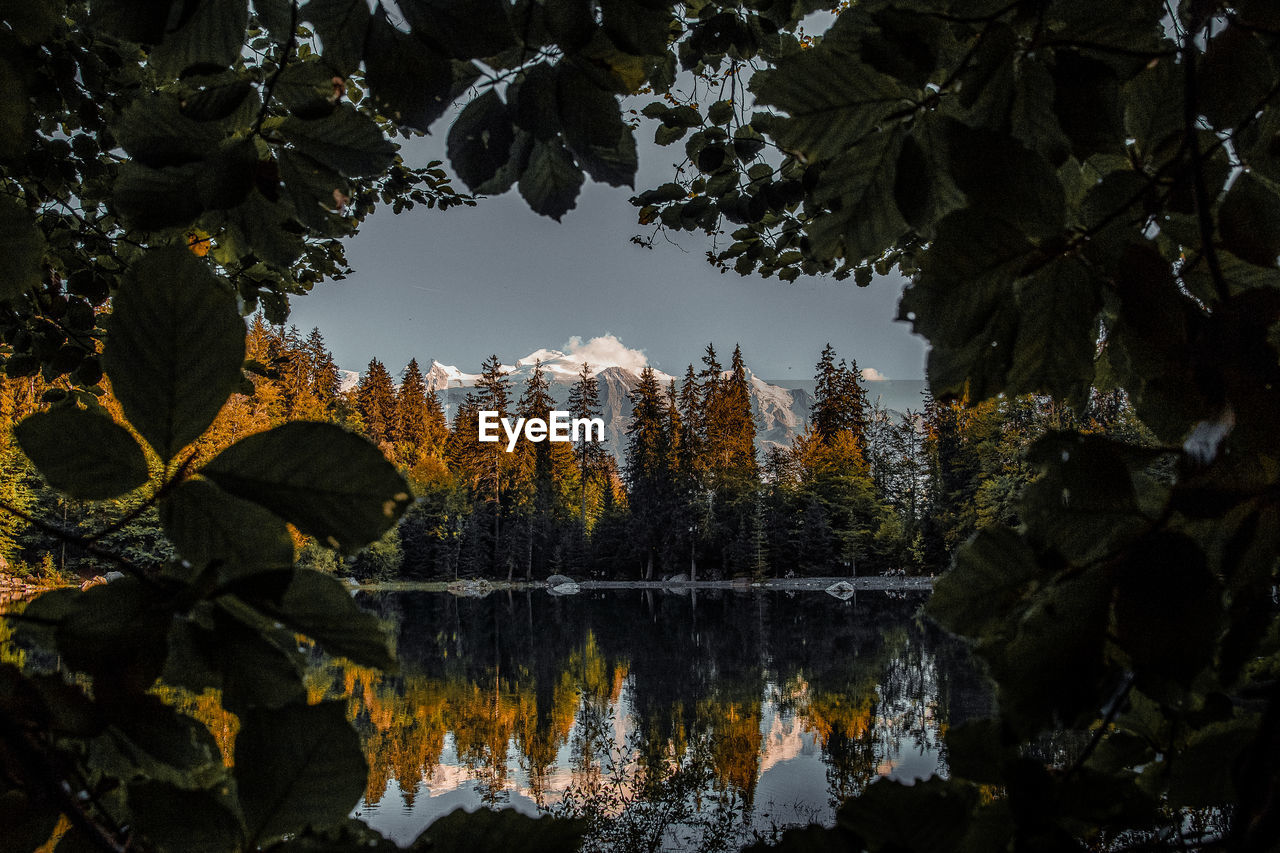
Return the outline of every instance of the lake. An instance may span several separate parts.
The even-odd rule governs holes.
[[[345,698],[364,745],[372,773],[357,815],[393,840],[407,844],[435,819],[460,806],[510,807],[526,812],[584,816],[592,822],[586,850],[730,849],[793,825],[832,821],[836,804],[882,776],[905,781],[947,773],[942,735],[947,727],[990,712],[991,696],[965,648],[918,616],[926,592],[861,591],[845,602],[822,592],[685,590],[678,594],[649,589],[594,591],[559,597],[542,590],[500,591],[478,599],[435,592],[360,592],[359,601],[392,624],[402,671],[391,676],[336,663],[317,669],[311,684],[312,697]]]

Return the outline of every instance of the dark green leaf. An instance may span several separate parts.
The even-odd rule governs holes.
[[[1259,266],[1274,268],[1280,252],[1280,197],[1268,180],[1247,172],[1239,176],[1224,199],[1219,212],[1219,227],[1224,245],[1237,256]]]
[[[510,112],[494,90],[490,89],[469,102],[455,121],[449,132],[447,150],[454,169],[466,185],[474,191],[480,186],[491,179],[508,160],[514,139],[514,132]]]
[[[380,174],[394,162],[397,146],[385,138],[376,123],[347,104],[341,104],[332,114],[324,118],[308,120],[290,116],[282,121],[279,128],[280,134],[300,152],[348,177],[359,177]]]
[[[318,61],[288,63],[277,79],[272,93],[295,115],[304,119],[322,118],[332,113],[336,104],[334,93],[333,71],[326,63]]]
[[[75,670],[114,680],[113,688],[139,690],[149,688],[161,669],[166,651],[165,639],[173,615],[155,588],[145,585],[133,578],[124,578],[105,585],[95,586],[84,592],[76,590],[42,596],[36,614],[47,611],[57,619],[57,647],[66,665]]]
[[[443,53],[398,30],[388,22],[383,14],[378,14],[370,25],[365,57],[365,81],[369,87],[372,99],[380,112],[400,124],[425,132],[449,107],[453,78],[449,61]]]
[[[1205,555],[1193,540],[1183,535],[1169,534],[1145,539],[1130,557],[1119,580],[1115,604],[1116,640],[1129,656],[1137,675],[1137,685],[1156,696],[1165,678],[1187,686],[1213,658],[1215,644],[1223,624],[1222,588],[1208,568]]]
[[[1014,344],[1013,363],[1006,380],[1009,394],[1044,393],[1084,405],[1094,378],[1094,361],[1099,335],[1096,317],[1101,307],[1100,287],[1087,264],[1070,257],[1049,264],[1018,282],[1015,291],[1021,318]]]
[[[860,59],[857,26],[853,15],[841,15],[819,45],[778,60],[777,69],[754,75],[750,84],[759,104],[774,106],[787,114],[787,118],[760,117],[752,121],[759,129],[772,135],[783,148],[803,154],[811,161],[834,157],[874,130],[884,117],[899,108],[909,91],[892,78],[863,63]],[[824,85],[814,86],[814,80],[822,80]]]
[[[909,229],[894,200],[895,172],[903,138],[902,133],[885,131],[871,134],[834,161],[823,171],[824,179],[811,196],[813,204],[829,211],[816,218],[809,230],[813,255],[824,260],[842,256],[855,263],[877,258]]]
[[[955,849],[967,830],[973,808],[977,805],[978,793],[975,788],[960,781],[943,779],[934,776],[909,786],[887,780],[881,780],[869,786],[861,796],[851,800],[842,808],[838,818],[842,825],[847,825],[864,838],[871,851],[910,851],[920,853]]]
[[[610,93],[598,87],[584,74],[572,66],[562,62],[557,68],[557,91],[558,113],[566,144],[575,156],[584,171],[595,180],[614,186],[633,186],[637,162],[635,142],[630,127],[623,122],[617,99]]]
[[[950,138],[951,170],[957,185],[968,197],[971,205],[989,215],[1002,218],[1032,237],[1050,236],[1060,232],[1065,222],[1065,192],[1053,167],[1038,154],[1026,148],[1015,138],[985,131],[976,131],[952,122]]]
[[[161,781],[145,780],[129,784],[129,808],[138,830],[160,850],[187,853],[217,853],[237,849],[243,842],[243,830],[240,819],[236,813],[234,801],[212,790],[188,790]]]
[[[1243,754],[1254,748],[1260,721],[1256,716],[1239,716],[1230,720],[1211,724],[1191,734],[1185,747],[1178,751],[1172,764],[1168,790],[1170,804],[1175,807],[1203,808],[1237,802],[1236,769]]]
[[[60,810],[50,802],[32,802],[20,791],[13,790],[0,793],[0,823],[5,829],[0,835],[0,853],[29,853],[48,841],[60,817]]]
[[[958,552],[954,568],[939,580],[927,606],[927,612],[950,631],[975,639],[997,628],[1028,591],[1039,572],[1033,553],[1028,545],[1013,531],[991,526],[982,530]]]
[[[399,6],[414,33],[418,38],[459,59],[468,59],[494,56],[518,43],[509,18],[509,4],[503,0],[404,0]]]
[[[1268,49],[1258,35],[1232,23],[1210,40],[1200,67],[1198,103],[1202,112],[1217,129],[1234,128],[1239,122],[1251,117],[1265,101],[1277,81]]]
[[[408,485],[391,464],[365,439],[330,423],[293,422],[244,438],[219,454],[199,472],[224,491],[267,508],[304,532],[351,552],[377,539],[393,525],[410,501]]]
[[[174,95],[158,93],[133,100],[112,128],[117,140],[136,162],[155,168],[180,165],[200,160],[216,151],[223,138],[222,130],[214,123],[200,121],[187,115],[184,103]]]
[[[161,40],[167,27],[172,4],[166,0],[151,0],[142,4],[134,0],[100,0],[91,7],[91,23],[102,31],[126,40],[143,44],[153,44]]]
[[[528,69],[508,90],[508,98],[512,105],[513,119],[516,125],[540,140],[548,140],[561,130],[557,104],[556,82],[557,76],[548,63],[542,62]]]
[[[1120,98],[1120,82],[1115,70],[1105,62],[1067,50],[1058,50],[1055,54],[1053,73],[1054,87],[1053,108],[1063,132],[1070,140],[1073,155],[1082,160],[1095,153],[1118,153],[1123,150],[1125,142],[1123,111]]]
[[[366,851],[370,853],[398,853],[399,847],[359,820],[350,819],[344,823],[324,830],[305,830],[286,841],[282,841],[266,848],[266,853],[350,853],[355,850]]]
[[[248,20],[248,0],[198,0],[198,2],[184,4],[178,29],[166,33],[164,39],[150,54],[150,65],[167,75],[174,76],[193,66],[227,66],[236,61],[244,47],[244,38]]]
[[[44,236],[37,227],[31,214],[23,203],[11,197],[0,198],[0,255],[6,271],[3,283],[0,287],[0,299],[15,299],[31,288],[39,286],[44,276],[44,257],[46,246]]]
[[[130,161],[121,165],[113,190],[114,207],[125,222],[139,229],[146,231],[190,225],[204,210],[199,195],[190,190],[200,179],[200,165],[195,163],[182,166],[155,169]]]
[[[573,208],[584,178],[569,152],[562,145],[554,141],[534,141],[527,166],[520,178],[518,186],[521,195],[535,212],[558,220],[569,210]]]
[[[294,554],[293,542],[283,520],[254,503],[229,495],[207,480],[194,479],[184,482],[161,503],[160,517],[165,533],[175,545],[180,555],[199,570],[214,562],[219,562],[218,576],[225,580],[256,572],[287,569],[292,565]]]
[[[947,762],[951,775],[981,784],[1000,784],[1004,781],[1003,772],[1003,747],[1000,737],[1000,721],[995,718],[979,718],[952,727],[946,732]]]
[[[370,29],[371,16],[368,3],[364,0],[310,0],[302,8],[302,16],[313,25],[323,44],[323,58],[344,76],[348,76],[358,67],[365,52],[366,34]]]
[[[302,663],[293,632],[276,628],[241,604],[228,603],[225,598],[218,610],[214,611],[209,629],[193,621],[176,622],[170,634],[170,649],[164,672],[165,681],[199,693],[208,688],[219,689],[222,707],[238,715],[248,708],[274,708],[305,703],[307,694],[303,681]]]
[[[353,599],[350,590],[335,578],[317,571],[296,570],[279,606],[269,602],[253,602],[257,607],[286,626],[315,640],[330,654],[345,657],[361,665],[387,670],[395,669],[395,660],[388,645],[388,638],[376,616],[358,606]]]
[[[51,486],[78,500],[99,500],[122,495],[144,484],[149,475],[146,459],[142,449],[130,433],[105,415],[64,405],[30,415],[14,427],[14,434],[23,450]]]
[[[1068,434],[1051,434],[1039,440],[1028,453],[1028,461],[1042,468],[1043,474],[1027,486],[1020,512],[1031,536],[1040,543],[1053,548],[1073,563],[1088,563],[1107,553],[1119,543],[1130,541],[1149,526],[1151,521],[1144,509],[1156,514],[1161,508],[1159,500],[1140,501],[1132,468],[1148,460],[1118,442],[1103,437]]]
[[[471,812],[458,808],[431,823],[409,849],[414,850],[428,850],[434,853],[471,853],[478,850],[501,850],[505,853],[556,853],[578,849],[587,828],[584,821],[543,816],[531,818],[513,809],[481,809]]]
[[[114,392],[130,422],[165,461],[171,458],[206,430],[230,395],[238,388],[244,359],[245,328],[232,295],[198,258],[180,247],[153,250],[129,271],[116,297],[103,362]]]
[[[900,308],[900,318],[914,321],[915,332],[925,335],[932,344],[929,378],[935,394],[964,394],[967,385],[972,400],[986,399],[1003,389],[1018,318],[1012,304],[1011,286],[1035,250],[1020,230],[1009,223],[973,210],[958,210],[941,220],[933,247],[921,262],[920,274],[904,294]]]
[[[256,844],[310,827],[320,828],[341,823],[358,803],[365,789],[368,771],[359,737],[346,719],[345,702],[328,702],[311,706],[293,706],[272,710],[248,710],[241,716],[241,728],[236,741],[235,777],[250,842]]]

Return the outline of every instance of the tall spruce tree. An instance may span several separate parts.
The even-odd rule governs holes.
[[[511,580],[514,567],[509,554],[504,554],[501,542],[504,486],[512,461],[501,440],[497,442],[478,443],[478,447],[483,461],[479,484],[492,514],[492,536],[491,567],[496,570],[504,562],[507,567],[507,579]],[[476,382],[476,409],[496,412],[499,419],[511,416],[511,379],[495,353],[483,362],[480,375]]]
[[[333,407],[340,392],[341,379],[338,368],[332,354],[327,347],[322,334],[318,327],[313,327],[306,340],[305,344],[311,364],[312,372],[312,391],[318,400],[326,407]]]
[[[655,560],[661,556],[668,538],[673,492],[670,464],[670,427],[668,419],[666,398],[652,368],[646,366],[641,372],[639,385],[631,392],[632,417],[626,431],[627,439],[624,468],[632,517],[633,538],[642,557],[644,580],[652,579]]]
[[[392,430],[394,423],[396,394],[392,378],[382,362],[372,358],[356,389],[356,405],[363,422],[365,434],[377,444],[390,446],[393,440]]]
[[[588,363],[583,361],[577,380],[571,388],[567,403],[570,416],[575,419],[591,419],[601,416],[599,384]],[[598,466],[604,449],[599,443],[583,440],[574,444],[574,452],[578,467],[580,481],[579,508],[581,528],[585,534],[588,526],[588,486]]]
[[[432,451],[443,437],[443,414],[433,393],[427,391],[423,375],[415,358],[410,360],[402,375],[402,380],[395,398],[393,437],[402,450],[402,458],[411,465],[422,455]]]
[[[677,531],[682,536],[687,553],[690,580],[696,580],[698,547],[706,526],[707,497],[709,493],[705,489],[706,467],[702,452],[705,441],[705,421],[702,410],[703,390],[691,363],[687,368],[680,390],[677,402],[681,428],[675,468],[675,490],[678,511],[683,519]]]

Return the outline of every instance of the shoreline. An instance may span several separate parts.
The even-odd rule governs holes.
[[[491,592],[541,590],[556,595],[599,590],[656,590],[677,593],[699,590],[825,592],[834,584],[843,582],[851,585],[853,591],[932,591],[937,576],[866,576],[857,578],[830,577],[771,579],[755,582],[745,579],[701,581],[628,581],[574,580],[553,586],[544,581],[514,581],[479,579],[462,579],[455,581],[396,581],[353,585],[353,589],[368,592],[448,592],[458,595],[483,595]],[[572,591],[558,592],[559,587],[571,583],[577,588]]]

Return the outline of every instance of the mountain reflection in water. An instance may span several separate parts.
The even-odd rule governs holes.
[[[425,592],[362,593],[360,601],[393,624],[401,671],[391,676],[337,663],[312,677],[312,698],[346,698],[371,767],[367,793],[356,813],[382,833],[405,844],[433,820],[457,807],[491,806],[589,817],[588,849],[728,849],[791,825],[831,821],[837,804],[882,775],[905,781],[947,771],[941,736],[948,726],[988,712],[991,700],[964,647],[917,617],[924,594],[863,591],[847,603],[821,593],[702,590],[675,595],[649,590],[595,592],[560,598],[538,590],[497,593],[480,599]]]

